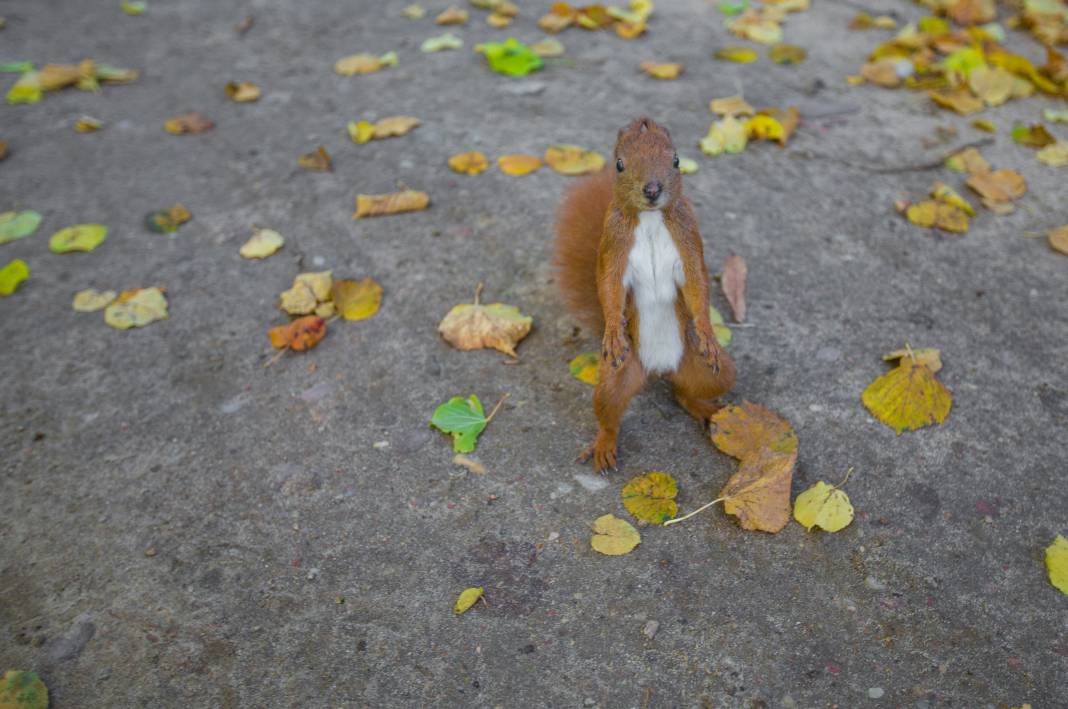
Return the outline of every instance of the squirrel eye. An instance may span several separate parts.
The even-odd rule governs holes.
[[[680,168],[679,167],[679,158],[677,154],[674,155],[673,163],[673,167],[676,169]]]
[[[617,159],[616,164],[616,168],[618,172],[623,172],[624,170],[624,164],[622,159]]]

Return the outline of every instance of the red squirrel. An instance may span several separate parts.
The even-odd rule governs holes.
[[[557,221],[554,259],[559,287],[570,308],[603,331],[602,356],[592,405],[600,427],[593,443],[578,456],[581,463],[592,459],[599,472],[616,469],[618,427],[630,399],[641,390],[650,375],[665,376],[672,385],[677,402],[706,429],[711,416],[720,408],[714,401],[732,387],[736,376],[733,361],[717,342],[709,316],[709,288],[701,238],[692,206],[683,194],[678,156],[667,129],[642,116],[619,131],[614,153],[614,167],[585,178],[568,191],[561,205]]]

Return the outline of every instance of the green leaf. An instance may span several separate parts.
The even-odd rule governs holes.
[[[727,347],[732,340],[732,332],[726,324],[722,315],[714,306],[709,305],[709,313],[711,322],[717,341],[721,347]]]
[[[718,4],[718,8],[721,13],[727,16],[733,16],[742,12],[748,8],[748,0],[721,0]]]
[[[450,433],[453,437],[454,452],[466,453],[474,451],[476,442],[479,435],[485,428],[488,422],[481,404],[476,395],[472,395],[465,399],[459,396],[452,398],[447,402],[437,407],[430,422],[433,426],[446,433]]]
[[[677,505],[674,499],[677,494],[677,483],[669,474],[662,472],[652,472],[644,476],[634,478],[623,487],[621,494],[624,507],[638,520],[659,525],[676,516]]]
[[[29,71],[22,74],[18,80],[7,93],[6,98],[7,102],[12,105],[25,103],[30,104],[39,102],[43,94],[39,79],[40,73],[37,71]]]
[[[486,58],[491,69],[499,73],[518,77],[525,76],[531,72],[543,68],[543,62],[540,56],[530,47],[513,38],[509,38],[503,43],[484,43],[477,46],[475,50],[482,53]]]
[[[79,224],[59,230],[50,238],[49,247],[53,253],[64,253],[72,251],[91,251],[106,239],[108,228],[100,224]]]
[[[42,216],[37,212],[30,210],[19,212],[11,211],[0,213],[0,244],[11,242],[25,237],[35,232],[41,222]]]
[[[140,0],[123,0],[120,7],[123,13],[131,16],[135,16],[143,14],[147,8],[147,3]]]
[[[28,278],[30,271],[27,264],[22,259],[15,259],[9,263],[0,270],[0,296],[7,296],[12,294],[20,283]]]
[[[0,63],[0,73],[18,73],[20,74],[29,72],[33,70],[33,64],[29,61],[15,61],[17,62]]]
[[[577,379],[591,385],[596,385],[599,380],[600,355],[596,352],[587,352],[579,355],[572,359],[569,365],[570,374]]]
[[[35,672],[8,670],[0,681],[0,706],[4,709],[47,709],[49,702],[48,689]]]

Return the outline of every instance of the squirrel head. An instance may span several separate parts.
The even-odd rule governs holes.
[[[682,184],[678,156],[668,130],[645,116],[641,116],[620,130],[614,152],[614,193],[617,203],[638,211],[662,209],[674,203],[682,194]]]

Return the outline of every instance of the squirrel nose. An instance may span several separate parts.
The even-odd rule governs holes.
[[[643,193],[650,202],[654,201],[661,195],[663,187],[661,182],[657,181],[653,181],[646,184],[643,188]]]

